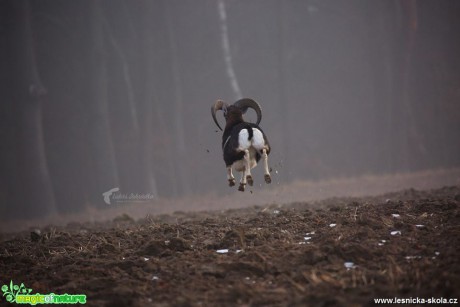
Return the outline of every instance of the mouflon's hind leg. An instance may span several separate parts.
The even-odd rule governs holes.
[[[239,191],[243,192],[245,191],[246,181],[246,172],[247,171],[243,170],[242,175],[238,189]]]
[[[269,184],[271,183],[271,178],[268,165],[268,156],[266,150],[267,149],[262,149],[262,156],[264,167],[264,178],[266,183]]]
[[[227,177],[229,184],[230,188],[231,187],[235,185],[235,179],[232,172],[232,168],[233,167],[229,166],[227,168]]]
[[[251,174],[250,159],[250,155],[249,150],[245,150],[245,154],[244,157],[245,161],[246,177],[247,182],[249,186],[253,186],[253,178]]]
[[[245,190],[245,187],[247,183],[246,176],[247,172],[246,171],[246,165],[243,169],[242,174],[241,181],[240,179],[240,184],[238,190],[242,192],[246,191]]]

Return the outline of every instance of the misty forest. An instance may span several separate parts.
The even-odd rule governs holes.
[[[460,43],[458,39],[460,3],[456,1],[245,1],[240,0],[192,1],[7,1],[0,2],[1,71],[0,138],[2,143],[0,171],[0,214],[4,217],[22,217],[81,211],[89,206],[103,207],[102,193],[114,187],[133,193],[150,193],[158,199],[212,193],[236,193],[227,187],[221,148],[221,134],[212,121],[209,108],[218,98],[231,103],[242,97],[252,97],[261,104],[263,112],[261,126],[270,137],[272,152],[269,160],[275,184],[287,185],[296,180],[315,180],[365,174],[383,174],[460,166]],[[250,110],[247,119],[255,120]]]

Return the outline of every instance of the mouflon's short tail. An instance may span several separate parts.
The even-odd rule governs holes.
[[[253,137],[253,131],[251,126],[249,125],[248,125],[244,128],[247,129],[248,133],[248,140],[251,140]]]

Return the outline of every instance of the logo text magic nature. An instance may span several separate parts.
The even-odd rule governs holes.
[[[31,294],[32,290],[31,288],[26,288],[24,284],[15,285],[11,279],[9,285],[2,285],[1,289],[5,298],[7,302],[21,304],[28,304],[32,305],[41,304],[86,304],[86,295],[82,294],[57,294],[53,293],[47,294],[41,294],[39,293]]]

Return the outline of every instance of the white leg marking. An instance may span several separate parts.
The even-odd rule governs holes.
[[[271,178],[268,166],[268,156],[266,152],[266,149],[262,149],[262,157],[264,165],[264,175],[265,181],[267,184],[271,183]]]
[[[240,191],[244,191],[247,183],[247,176],[248,172],[250,177],[250,167],[248,167],[249,165],[249,151],[247,150],[245,150],[245,152],[243,160],[243,168],[242,175],[240,183],[238,190]]]
[[[240,182],[242,184],[246,185],[247,181],[246,183],[246,176],[247,172],[246,171],[246,167],[242,172],[242,176]]]
[[[240,184],[238,190],[243,192],[245,191],[246,179],[246,173],[245,168],[242,172],[242,176],[240,182]]]
[[[235,184],[235,179],[232,172],[232,167],[230,166],[228,167],[227,168],[227,177],[229,184],[229,186],[234,186]]]
[[[251,187],[253,184],[253,179],[251,173],[250,157],[250,153],[249,150],[245,150],[244,160],[245,164],[246,176],[247,182]]]
[[[262,149],[262,157],[264,165],[264,174],[269,174],[268,161],[268,156],[266,152],[266,149]]]

